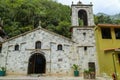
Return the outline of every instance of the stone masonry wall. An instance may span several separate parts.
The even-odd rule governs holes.
[[[72,20],[72,26],[79,26],[78,17],[78,12],[81,10],[85,10],[87,14],[88,27],[89,26],[94,26],[94,19],[93,14],[92,5],[72,5],[72,15],[71,20],[72,18],[71,22]]]
[[[73,33],[72,37],[73,41],[74,41],[78,44],[75,44],[76,52],[78,54],[79,60],[78,58],[79,61],[78,62],[81,67],[81,69],[82,73],[85,69],[88,69],[88,63],[90,62],[94,62],[95,63],[96,73],[98,70],[98,66],[97,59],[96,50],[95,39],[94,32],[93,28],[87,27],[74,27],[73,29]]]
[[[73,54],[71,47],[72,49],[72,41],[71,41],[67,39],[50,32],[43,29],[39,29],[35,31],[34,31],[18,37],[7,41],[3,43],[2,49],[2,53],[0,53],[0,65],[2,66],[6,66],[7,72],[7,74],[27,74],[28,68],[29,59],[31,55],[37,52],[39,53],[43,52],[46,59],[46,74],[69,74],[69,72],[71,69],[71,65],[72,65],[70,61],[71,61],[72,57],[72,52]],[[35,48],[35,42],[37,41],[41,41],[41,50],[36,51]],[[63,50],[57,50],[57,46],[58,44],[62,44],[63,48]],[[15,51],[14,48],[16,44],[18,44],[20,48],[19,51]]]

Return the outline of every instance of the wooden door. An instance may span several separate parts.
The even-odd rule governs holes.
[[[29,60],[28,69],[28,74],[40,74],[45,73],[46,65],[46,60],[44,56],[45,55],[43,55],[39,53],[36,53],[32,55]]]

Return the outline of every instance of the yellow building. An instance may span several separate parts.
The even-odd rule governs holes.
[[[98,24],[96,28],[95,29],[96,40],[97,52],[99,67],[99,73],[101,74],[105,73],[110,76],[112,76],[113,73],[116,73],[117,75],[118,80],[120,80],[120,25],[104,24]]]

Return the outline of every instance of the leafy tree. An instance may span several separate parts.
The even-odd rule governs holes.
[[[111,23],[112,24],[113,23],[111,18],[109,17],[111,16],[98,15],[100,16],[94,16],[95,22],[95,24],[102,23]]]
[[[94,15],[95,24],[101,23],[108,24],[106,23],[111,24],[120,24],[120,19],[116,19],[116,18],[112,16],[113,17],[106,15]],[[118,13],[117,18],[119,15]],[[116,16],[116,15],[115,14],[115,16]]]
[[[58,34],[61,34],[68,37],[71,37],[70,29],[71,27],[70,28],[70,23],[65,21],[63,21],[59,23],[59,26],[57,26],[56,30]]]
[[[120,19],[117,19],[116,21],[115,19],[113,23],[116,24],[120,24]]]
[[[35,28],[38,27],[39,21],[41,21],[41,26],[44,28],[49,29],[55,32],[59,33],[57,29],[55,28],[63,21],[70,22],[71,18],[70,20],[70,14],[71,10],[69,6],[63,5],[52,0],[0,0],[0,12],[1,10],[0,16],[4,22],[4,29],[6,33],[7,31],[8,36],[11,37],[22,33]],[[62,34],[61,32],[60,34]]]
[[[33,29],[39,26],[39,21],[41,21],[41,25],[42,27],[55,32],[59,34],[63,35],[67,37],[70,37],[70,32],[69,32],[71,20],[71,10],[69,6],[63,5],[59,3],[56,2],[56,0],[0,0],[0,16],[1,18],[4,22],[4,27],[3,27],[5,31],[8,35],[10,37],[12,37],[25,32]],[[120,20],[118,19],[114,20],[109,17],[111,16],[100,15],[98,16],[96,15],[94,16],[95,24],[102,23],[120,24]],[[83,21],[80,20],[79,19],[81,27],[83,25]]]

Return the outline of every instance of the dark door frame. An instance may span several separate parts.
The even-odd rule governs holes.
[[[44,55],[40,53],[35,53],[31,55],[29,59],[28,68],[28,74],[41,74],[45,73],[46,69],[46,60]]]

